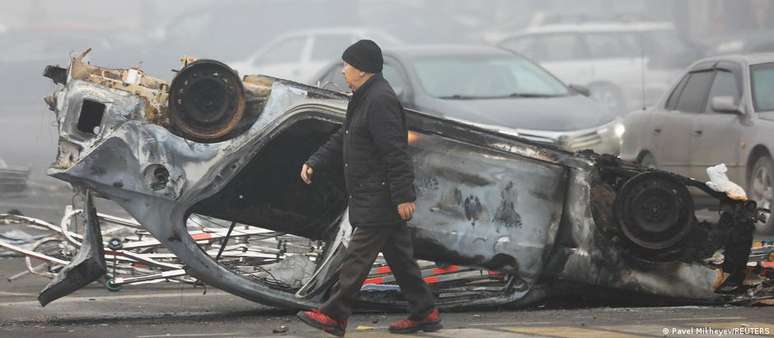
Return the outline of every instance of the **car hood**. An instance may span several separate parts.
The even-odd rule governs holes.
[[[550,131],[569,131],[593,128],[614,120],[615,115],[607,112],[588,98],[580,95],[532,98],[468,99],[431,99],[423,105],[417,108],[424,111],[440,113],[442,116],[465,120],[481,124],[502,126],[517,129],[543,130]]]

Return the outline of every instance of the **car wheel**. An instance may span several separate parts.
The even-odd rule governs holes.
[[[766,155],[758,158],[752,168],[748,182],[748,187],[749,197],[758,203],[758,207],[762,208],[771,209],[772,201],[774,197],[772,184],[774,181],[774,163],[770,156]],[[770,216],[765,225],[759,222],[755,224],[758,232],[768,234],[774,233],[774,220]]]
[[[638,161],[641,166],[650,169],[656,169],[657,167],[656,161],[654,157],[651,153],[646,153],[642,155],[641,154],[639,161]]]
[[[223,63],[212,60],[200,59],[189,64],[179,71],[170,84],[168,102],[170,123],[174,132],[180,136],[197,142],[212,143],[219,142],[234,137],[237,130],[245,114],[246,101],[244,88],[238,73]]]
[[[607,111],[621,116],[625,114],[626,112],[625,102],[619,89],[610,85],[597,85],[595,86],[591,86],[590,91],[591,93],[590,98],[601,105]]]

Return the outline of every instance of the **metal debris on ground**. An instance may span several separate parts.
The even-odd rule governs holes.
[[[240,224],[231,236],[234,240],[231,245],[223,247],[227,233],[225,224],[206,216],[195,215],[189,219],[189,234],[210,256],[220,253],[223,258],[222,265],[247,277],[272,283],[277,287],[296,290],[309,282],[315,270],[315,260],[321,253],[321,246],[314,241]],[[97,213],[101,227],[107,270],[104,286],[111,291],[119,291],[123,285],[138,285],[163,282],[180,282],[195,284],[197,280],[186,273],[183,265],[156,240],[149,236],[134,219]],[[44,233],[40,235],[31,235],[21,230],[13,230],[0,234],[0,248],[7,249],[3,253],[25,256],[27,270],[8,278],[12,281],[28,274],[52,278],[73,259],[82,243],[84,226],[80,226],[83,210],[67,206],[60,224],[55,225],[40,219],[12,214],[0,214],[0,222],[22,224]],[[488,280],[496,282],[504,280],[495,272],[454,265],[440,267],[431,262],[420,261],[423,276],[428,284],[463,284]],[[394,277],[382,257],[378,258],[363,286],[363,291],[384,290],[399,291]]]
[[[289,329],[290,328],[286,325],[281,325],[278,327],[273,329],[273,333],[276,334],[287,333]]]

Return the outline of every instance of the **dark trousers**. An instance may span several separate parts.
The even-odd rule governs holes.
[[[435,307],[433,296],[428,287],[422,278],[419,268],[413,257],[413,244],[410,231],[405,224],[393,227],[380,227],[368,228],[356,227],[346,251],[346,255],[339,270],[339,279],[333,287],[330,298],[320,307],[320,311],[338,320],[345,320],[352,314],[352,307],[359,294],[362,283],[368,275],[374,261],[381,250],[399,285],[402,294],[409,304],[410,319],[418,320],[425,317]]]

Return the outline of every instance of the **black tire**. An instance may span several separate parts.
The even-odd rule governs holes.
[[[758,207],[763,208],[771,209],[774,196],[772,184],[774,183],[774,162],[769,155],[763,155],[758,158],[751,167],[747,187],[748,196],[758,203]],[[774,234],[774,219],[770,216],[765,225],[760,222],[756,223],[756,229],[759,234]]]
[[[667,174],[659,172],[643,172],[627,180],[619,190],[616,195],[614,207],[615,216],[620,230],[629,247],[643,259],[655,261],[663,261],[673,259],[675,254],[680,254],[685,247],[679,243],[691,232],[694,212],[694,202],[687,188],[677,180]]]

